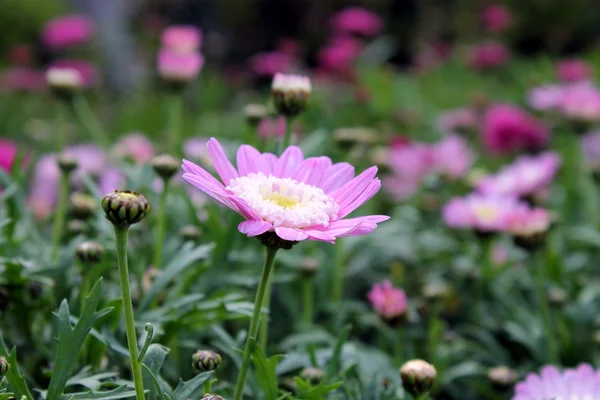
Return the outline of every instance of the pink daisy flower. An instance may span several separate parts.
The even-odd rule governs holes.
[[[262,77],[270,77],[278,73],[285,73],[290,71],[294,65],[294,57],[289,54],[279,51],[275,51],[273,52],[264,52],[256,54],[249,60],[250,68],[255,75]]]
[[[510,60],[511,56],[509,49],[502,43],[492,41],[488,41],[477,45],[472,48],[469,57],[468,64],[473,68],[479,70],[485,70],[499,67],[504,65]]]
[[[115,145],[112,152],[118,157],[127,159],[128,158],[132,160],[137,164],[141,164],[149,161],[155,154],[153,143],[148,138],[148,137],[141,133],[131,133],[121,137]]]
[[[470,169],[475,160],[475,156],[468,144],[461,136],[454,134],[447,136],[440,141],[432,145],[432,153],[433,170],[438,173],[450,179],[457,179],[465,175]]]
[[[410,143],[402,147],[398,146],[391,147],[388,156],[388,165],[392,174],[384,178],[383,183],[385,190],[391,195],[394,200],[399,201],[405,200],[413,196],[419,189],[425,176],[429,173],[433,164],[433,153],[430,147],[421,143]]]
[[[585,82],[571,85],[565,88],[560,106],[560,110],[565,117],[572,121],[587,123],[592,123],[600,121],[600,90],[591,84]]]
[[[377,35],[382,30],[383,23],[380,17],[374,13],[366,9],[359,7],[350,7],[339,12],[334,15],[331,20],[331,24],[334,30],[341,33],[362,35],[369,37]]]
[[[403,316],[407,313],[408,304],[407,297],[405,293],[402,289],[396,288],[392,285],[390,281],[387,280],[379,284],[374,284],[368,295],[368,298],[373,307],[381,317],[387,320],[392,320]]]
[[[512,14],[507,8],[502,5],[497,4],[493,4],[486,7],[482,14],[482,21],[486,29],[490,32],[496,33],[503,32],[511,26],[512,22]]]
[[[61,49],[69,47],[76,46],[86,43],[90,38],[92,33],[93,27],[92,21],[85,17],[80,15],[70,15],[58,18],[49,21],[43,28],[41,34],[43,43],[54,49]]]
[[[168,27],[162,34],[161,39],[162,46],[172,51],[183,53],[192,53],[199,49],[202,41],[202,32],[194,26],[177,25]]]
[[[200,72],[204,64],[204,57],[198,52],[194,51],[185,53],[166,48],[164,48],[159,51],[157,59],[157,66],[159,75],[164,79],[168,81],[181,82],[188,82],[194,80]]]
[[[549,84],[536,87],[530,89],[527,95],[527,104],[536,111],[553,111],[558,109],[561,105],[564,93],[564,87],[560,85]]]
[[[512,235],[520,237],[529,237],[547,232],[552,221],[550,213],[546,210],[542,208],[520,208],[508,216],[506,222],[506,231]]]
[[[377,168],[373,166],[354,178],[354,167],[346,163],[333,164],[329,157],[314,157],[305,159],[300,149],[294,146],[288,147],[280,157],[267,153],[262,154],[250,145],[242,145],[237,151],[237,170],[229,161],[221,145],[215,138],[211,138],[207,145],[214,167],[222,181],[220,182],[202,168],[187,160],[183,161],[184,179],[221,203],[234,210],[246,219],[237,226],[239,231],[249,236],[257,236],[267,232],[274,232],[280,238],[287,241],[317,240],[333,243],[338,237],[363,235],[372,232],[380,222],[387,220],[389,216],[375,215],[343,219],[375,195],[382,185],[376,177]]]
[[[533,400],[566,399],[583,399],[596,400],[600,399],[600,371],[598,371],[588,364],[581,364],[576,368],[572,368],[566,369],[561,372],[554,366],[547,366],[543,368],[539,374],[531,373],[522,381],[516,384],[515,389],[515,393],[511,400]]]
[[[556,74],[559,80],[563,82],[578,82],[585,81],[591,78],[592,72],[589,64],[582,60],[578,59],[566,59],[557,63],[556,68]]]
[[[501,232],[506,230],[508,218],[517,211],[528,208],[527,204],[521,202],[514,198],[501,197],[497,196],[486,196],[478,194],[472,194],[464,198],[456,197],[450,200],[444,207],[442,212],[445,223],[452,228],[465,229],[472,229],[481,232]]]

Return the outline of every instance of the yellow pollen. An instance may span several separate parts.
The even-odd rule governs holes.
[[[267,200],[269,200],[283,208],[287,209],[291,209],[297,206],[300,202],[298,196],[295,195],[291,196],[284,195],[278,192],[273,192],[263,197]]]
[[[477,216],[478,217],[483,220],[488,220],[488,221],[493,219],[498,215],[497,210],[496,208],[492,206],[482,205],[483,206],[476,207],[474,211]]]

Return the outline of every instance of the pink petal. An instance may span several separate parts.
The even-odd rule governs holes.
[[[372,181],[371,181],[365,190],[361,193],[352,201],[348,202],[349,196],[344,202],[340,203],[340,209],[338,213],[338,217],[342,218],[349,214],[370,199],[379,191],[381,187],[381,183],[378,178]]]
[[[338,189],[330,193],[330,196],[340,204],[344,202],[352,201],[365,190],[374,178],[377,172],[377,167],[374,166],[368,169]]]
[[[271,153],[263,153],[262,156],[263,163],[265,164],[266,168],[266,172],[264,172],[267,176],[273,173],[273,168],[275,164],[277,161],[277,156]]]
[[[336,237],[327,233],[321,231],[313,230],[302,230],[308,235],[310,239],[319,241],[328,242],[333,244],[335,241]]]
[[[354,176],[355,171],[353,166],[347,163],[341,162],[343,163],[338,163],[328,168],[325,172],[323,181],[319,185],[324,192],[328,193],[339,188],[351,180]]]
[[[304,240],[308,238],[307,234],[297,229],[290,228],[284,227],[276,227],[275,230],[276,234],[281,238],[285,240],[292,241],[300,241]]]
[[[207,146],[208,148],[208,152],[210,156],[214,166],[219,176],[225,185],[228,185],[231,180],[239,177],[238,173],[232,164],[228,159],[222,147],[216,138],[211,138],[208,142]]]
[[[362,220],[360,226],[353,230],[339,235],[339,237],[356,236],[364,235],[370,233],[377,228],[377,223],[385,221],[390,218],[387,216],[381,216],[376,215],[372,216],[360,217],[354,218],[357,220]],[[349,219],[345,221],[353,220],[353,219]]]
[[[280,178],[290,177],[304,159],[301,149],[295,146],[289,146],[283,153],[279,159],[278,159],[273,168],[273,175]]]
[[[313,157],[304,160],[297,168],[295,172],[292,174],[291,178],[297,181],[311,185],[317,185],[322,180],[325,169],[331,164],[331,160],[327,157]]]
[[[187,181],[194,186],[201,190],[205,193],[214,198],[222,204],[228,207],[241,214],[239,207],[235,203],[231,202],[226,193],[222,190],[217,189],[206,180],[201,177],[200,176],[188,173],[183,174],[183,179]]]
[[[272,224],[262,220],[247,220],[242,222],[238,226],[238,230],[242,233],[246,234],[251,237],[259,235],[266,232],[272,228]]]
[[[263,160],[261,153],[253,147],[248,145],[243,145],[238,149],[237,156],[237,165],[240,176],[246,176],[251,173],[255,173],[262,172],[266,174],[267,167]]]

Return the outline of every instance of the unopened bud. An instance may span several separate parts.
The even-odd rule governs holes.
[[[64,153],[57,156],[57,163],[60,169],[64,174],[68,175],[75,170],[78,166],[78,159],[73,156]]]
[[[304,276],[308,277],[312,277],[318,272],[320,265],[320,261],[316,258],[310,257],[306,257],[301,261],[300,266],[300,273]]]
[[[10,365],[5,357],[1,356],[0,357],[0,378],[1,380],[10,368]]]
[[[76,236],[82,234],[86,231],[86,224],[83,220],[73,219],[75,220],[70,220],[67,225],[67,231],[70,236]]]
[[[174,157],[168,154],[163,154],[156,156],[151,160],[151,164],[155,172],[164,180],[168,180],[179,170],[180,166],[180,162]]]
[[[194,225],[186,225],[181,229],[180,234],[183,239],[183,240],[188,241],[195,241],[194,242],[199,240],[201,236],[201,232],[199,228]]]
[[[200,399],[203,400],[224,400],[222,396],[211,394],[206,394]]]
[[[505,366],[500,366],[489,369],[487,374],[488,378],[494,387],[499,390],[505,390],[511,388],[518,379],[517,373],[513,370]]]
[[[312,91],[311,83],[308,77],[297,75],[288,75],[277,73],[274,78],[272,85],[272,96],[275,107],[279,113],[287,117],[293,117],[304,111],[306,107]]]
[[[83,87],[83,80],[81,75],[77,69],[71,68],[55,67],[49,69],[46,74],[46,79],[48,86],[53,94],[58,98],[65,100],[71,100],[74,94]]]
[[[325,372],[323,370],[316,368],[312,367],[309,367],[305,368],[301,371],[300,376],[304,379],[308,381],[313,385],[318,384],[323,380],[325,376]]]
[[[450,290],[449,286],[442,282],[433,282],[425,285],[423,289],[423,295],[426,300],[433,302],[441,300],[445,298],[449,294]]]
[[[245,117],[248,124],[254,127],[258,125],[261,121],[269,116],[269,109],[265,106],[261,104],[249,104],[244,107],[243,113]]]
[[[81,262],[91,264],[100,262],[102,259],[104,250],[102,246],[98,243],[93,241],[87,241],[78,245],[76,249],[76,256]]]
[[[414,396],[419,396],[430,391],[435,381],[437,374],[437,372],[434,366],[423,360],[417,359],[411,360],[401,366],[400,373],[404,390]]]
[[[150,210],[150,207],[145,197],[139,193],[128,191],[114,190],[105,195],[101,202],[103,208],[106,214],[106,218],[116,226],[123,227],[127,227],[143,220]]]
[[[70,196],[70,214],[74,217],[80,220],[85,220],[90,218],[95,215],[97,208],[97,203],[95,199],[91,196],[86,194],[80,193],[75,193]]]
[[[207,350],[198,350],[192,357],[192,366],[195,370],[200,372],[211,371],[216,370],[220,365],[222,361],[221,355],[215,352]]]
[[[556,306],[560,306],[564,304],[567,298],[567,293],[564,289],[556,287],[553,287],[548,290],[548,298],[551,305]]]

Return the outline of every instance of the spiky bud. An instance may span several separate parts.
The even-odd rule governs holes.
[[[517,373],[513,370],[505,366],[497,366],[499,367],[489,368],[487,375],[489,380],[494,387],[498,390],[505,390],[513,387],[514,383],[517,381],[518,377]]]
[[[307,105],[312,89],[310,80],[308,77],[297,75],[288,75],[277,73],[274,78],[272,85],[272,97],[275,107],[279,113],[287,117],[293,117],[304,111]]]
[[[318,271],[320,267],[320,263],[318,259],[316,258],[310,257],[306,257],[301,261],[299,270],[302,275],[306,277],[313,277]]]
[[[203,400],[224,400],[222,396],[211,394],[206,394],[200,399]]]
[[[78,245],[76,249],[76,255],[79,260],[83,263],[91,264],[100,262],[102,259],[104,251],[102,246],[98,243],[93,241],[87,241]]]
[[[265,106],[261,104],[249,104],[244,107],[243,113],[245,117],[248,124],[254,127],[258,125],[263,119],[269,116],[269,109]]]
[[[416,359],[415,360],[411,360],[403,364],[400,370],[400,374],[404,390],[414,396],[419,396],[428,392],[432,387],[435,381],[437,374],[435,367],[424,360]]]
[[[156,156],[151,160],[151,164],[155,172],[164,180],[168,180],[179,170],[180,166],[180,162],[174,157],[168,154],[163,154]]]
[[[194,242],[199,240],[201,235],[201,230],[197,227],[194,225],[186,225],[181,229],[180,234],[183,239],[183,240],[188,241],[195,241]]]
[[[317,368],[311,367],[307,367],[302,370],[300,374],[301,377],[309,382],[314,385],[318,384],[323,380],[325,376],[325,372],[322,370]]]
[[[63,153],[57,156],[57,163],[60,169],[64,174],[68,175],[75,170],[78,166],[78,161],[75,157],[68,154]]]
[[[114,190],[105,195],[101,201],[102,207],[106,214],[106,218],[116,226],[123,227],[127,227],[143,220],[150,210],[150,207],[145,197],[138,193],[131,191]]]
[[[97,208],[97,203],[95,199],[91,196],[83,193],[74,193],[70,196],[69,203],[70,214],[77,219],[82,220],[86,220],[90,218],[95,215]]]
[[[207,350],[198,350],[192,357],[192,366],[195,370],[199,372],[212,371],[217,369],[220,365],[222,361],[221,355],[215,352]]]
[[[0,379],[4,377],[4,376],[10,368],[10,365],[5,357],[1,356],[0,357]]]

